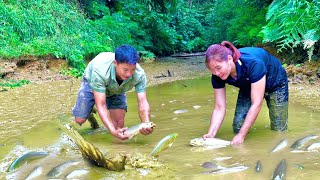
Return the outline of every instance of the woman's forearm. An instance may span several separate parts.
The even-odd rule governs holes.
[[[220,110],[214,109],[213,113],[212,114],[210,126],[208,133],[209,134],[213,136],[214,137],[217,133],[221,126],[224,119],[225,114],[225,110],[221,110],[220,108]]]

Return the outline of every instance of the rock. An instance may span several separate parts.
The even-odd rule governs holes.
[[[320,67],[319,67],[316,73],[318,77],[319,79],[320,77]]]

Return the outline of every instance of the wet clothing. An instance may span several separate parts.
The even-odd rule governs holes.
[[[283,83],[283,85],[279,87],[275,91],[271,92],[265,92],[264,97],[267,103],[268,109],[269,109],[270,127],[272,130],[281,131],[287,130],[288,126],[288,83]],[[246,89],[240,89],[239,91],[235,112],[233,122],[233,129],[234,133],[238,133],[240,130],[244,122],[246,116],[248,112],[251,105],[251,100],[250,93],[251,92]]]
[[[146,75],[144,71],[137,63],[135,72],[129,79],[122,81],[117,81],[115,67],[113,62],[115,59],[115,54],[110,52],[103,52],[96,56],[88,65],[85,71],[78,94],[78,97],[75,105],[72,110],[73,115],[76,117],[80,117],[86,119],[88,118],[95,104],[93,90],[101,93],[105,93],[107,98],[106,99],[107,109],[122,109],[127,110],[127,102],[125,93],[130,90],[134,87],[136,93],[145,92],[146,88]],[[120,86],[118,82],[121,82]]]
[[[233,123],[233,129],[235,133],[238,133],[243,123],[251,105],[251,98],[250,94],[251,90],[251,83],[254,83],[258,81],[266,74],[266,85],[264,98],[266,99],[269,110],[269,115],[271,122],[271,129],[274,130],[282,131],[287,129],[288,121],[288,82],[286,72],[282,66],[281,62],[275,57],[262,48],[248,47],[239,49],[241,55],[240,59],[236,63],[237,79],[232,78],[231,75],[225,80],[220,79],[218,76],[212,75],[211,81],[214,89],[225,88],[225,82],[239,88],[239,93]]]
[[[93,92],[89,84],[86,79],[86,78],[83,77],[81,84],[81,86],[78,92],[78,97],[75,105],[72,110],[73,115],[76,117],[80,117],[86,119],[88,119],[89,116],[92,111],[93,107],[95,103]],[[107,97],[106,100],[107,107],[105,108],[112,109],[123,109],[127,111],[127,104],[126,95],[127,94],[123,93],[122,94],[118,94]]]

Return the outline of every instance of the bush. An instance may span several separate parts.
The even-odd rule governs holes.
[[[320,36],[320,28],[319,24],[320,14],[320,3],[315,0],[310,1],[306,0],[293,0],[281,1],[277,0],[272,2],[269,7],[268,14],[267,12],[266,18],[268,22],[266,26],[262,30],[264,42],[273,42],[277,43],[278,50],[281,51],[288,48],[293,49],[300,46],[308,51],[309,60],[310,60],[314,50],[315,44],[319,40]]]

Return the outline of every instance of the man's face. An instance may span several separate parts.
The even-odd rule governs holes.
[[[125,63],[117,63],[116,59],[115,61],[114,59],[114,63],[116,71],[116,77],[120,80],[126,80],[128,79],[135,73],[136,65],[132,65]]]

